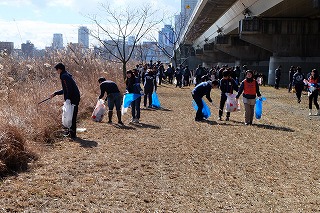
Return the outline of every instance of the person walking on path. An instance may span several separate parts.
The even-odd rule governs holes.
[[[230,71],[224,71],[223,73],[223,77],[220,81],[219,87],[221,91],[220,101],[219,118],[220,122],[222,120],[223,110],[226,100],[227,102],[227,97],[226,93],[233,93],[233,90],[238,91],[238,86],[236,82],[230,75]],[[226,121],[229,121],[230,116],[230,112],[227,112],[226,115]]]
[[[101,99],[103,98],[105,93],[107,93],[106,102],[107,100],[108,106],[108,110],[109,108],[108,115],[108,123],[112,123],[113,111],[114,106],[116,107],[118,122],[118,124],[124,125],[121,119],[121,96],[120,91],[116,83],[110,80],[106,80],[103,76],[98,79],[98,83],[100,84],[100,94],[99,99]]]
[[[218,81],[214,80],[216,81],[211,81],[203,82],[197,85],[192,91],[192,96],[194,100],[198,107],[196,114],[195,121],[200,121],[204,120],[202,111],[203,107],[202,98],[203,96],[207,96],[206,97],[211,104],[212,102],[212,98],[211,100],[210,93],[212,88],[217,88],[218,86]]]
[[[296,70],[296,71],[293,76],[292,87],[294,88],[296,93],[297,101],[299,103],[301,102],[301,98],[302,92],[304,88],[304,82],[303,82],[305,78],[301,70],[301,67],[297,67]]]
[[[143,92],[140,85],[140,81],[136,73],[130,70],[126,72],[127,74],[126,85],[126,89],[128,93],[139,94],[140,96]],[[132,121],[132,123],[139,123],[140,115],[140,110],[141,96],[131,102]]]
[[[155,74],[153,70],[156,70],[154,69],[148,69],[145,76],[144,85],[144,95],[145,93],[144,100],[144,105],[145,109],[147,106],[147,102],[149,99],[149,103],[148,108],[152,108],[152,94],[155,89],[155,92],[157,88],[156,85],[156,79]]]
[[[243,92],[243,101],[245,108],[245,125],[252,125],[254,114],[254,108],[256,100],[256,94],[259,98],[261,98],[261,94],[259,90],[259,86],[257,82],[253,77],[253,73],[251,70],[247,70],[246,73],[246,79],[242,81],[238,93],[236,97],[238,99]]]
[[[281,76],[281,71],[282,67],[280,64],[277,69],[275,71],[275,87],[274,85],[275,89],[279,89],[280,80]]]
[[[66,72],[65,66],[63,63],[59,63],[53,68],[55,68],[60,77],[62,86],[62,90],[57,91],[50,95],[51,100],[54,96],[59,95],[64,95],[64,100],[67,101],[69,100],[74,107],[74,109],[72,119],[72,124],[68,133],[71,138],[76,138],[76,123],[78,112],[78,107],[80,100],[80,92],[76,83],[71,74],[67,71]]]
[[[288,93],[290,93],[292,89],[293,79],[293,75],[295,74],[296,70],[297,69],[293,66],[291,66],[289,70],[289,82],[288,89]]]
[[[316,115],[320,115],[319,105],[317,99],[318,99],[319,89],[320,89],[319,86],[320,81],[319,79],[319,75],[316,69],[313,69],[309,78],[308,79],[308,87],[309,105],[309,115],[312,115],[312,102],[313,102],[317,110],[317,111]]]

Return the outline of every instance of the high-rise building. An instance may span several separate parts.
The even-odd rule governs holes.
[[[53,35],[53,39],[52,48],[55,49],[62,49],[63,47],[63,35],[58,33],[54,34]]]
[[[192,14],[198,2],[198,0],[181,0],[181,13],[182,19],[184,19],[185,21],[189,21],[188,20]]]
[[[10,55],[14,48],[14,42],[0,42],[0,53],[5,53],[9,55]]]
[[[175,41],[174,40],[174,31],[171,25],[164,25],[164,29],[163,27],[161,31],[159,31],[158,39],[158,43],[160,47],[164,48],[169,47],[173,47]]]
[[[128,42],[127,42],[129,46],[135,45],[134,44],[136,38],[134,37],[136,36],[129,36],[128,38]]]
[[[80,28],[79,26],[78,33],[78,44],[83,46],[85,48],[89,48],[89,31],[87,27],[83,26],[81,26]]]
[[[21,50],[25,57],[33,57],[34,53],[34,44],[30,43],[32,42],[28,40],[27,42],[26,40],[26,43],[21,44]]]

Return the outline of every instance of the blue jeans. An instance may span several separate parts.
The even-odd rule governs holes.
[[[131,103],[132,113],[132,118],[136,119],[140,119],[140,109],[141,97],[138,98]]]

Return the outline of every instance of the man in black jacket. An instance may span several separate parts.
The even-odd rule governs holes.
[[[117,113],[118,120],[118,124],[124,125],[123,124],[123,122],[121,120],[121,96],[120,91],[118,88],[118,87],[115,82],[108,80],[107,81],[104,77],[100,77],[98,80],[98,81],[100,85],[100,89],[101,93],[100,94],[99,99],[102,99],[105,93],[107,93],[106,102],[107,100],[109,110],[108,112],[108,116],[109,120],[108,123],[112,123],[113,109],[115,105]]]
[[[70,128],[69,136],[72,138],[76,138],[76,123],[78,111],[78,107],[80,100],[80,92],[75,81],[70,73],[66,71],[64,64],[60,63],[59,63],[53,68],[55,68],[57,72],[60,76],[62,86],[62,90],[57,91],[52,94],[51,94],[50,98],[52,98],[57,95],[64,95],[64,99],[65,101],[69,100],[74,107],[74,110],[72,120],[72,125]]]

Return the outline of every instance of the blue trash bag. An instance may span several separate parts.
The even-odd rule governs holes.
[[[256,99],[255,110],[255,115],[256,119],[261,119],[262,115],[263,101],[267,100],[265,99],[267,98],[263,97],[260,99]]]
[[[152,95],[152,106],[158,108],[160,108],[161,107],[159,99],[157,93],[154,91]]]
[[[210,117],[211,115],[210,109],[209,108],[203,99],[202,98],[203,107],[202,111],[203,115],[206,119]],[[193,99],[192,104],[193,107],[197,112],[198,108],[198,107],[195,101]]]

